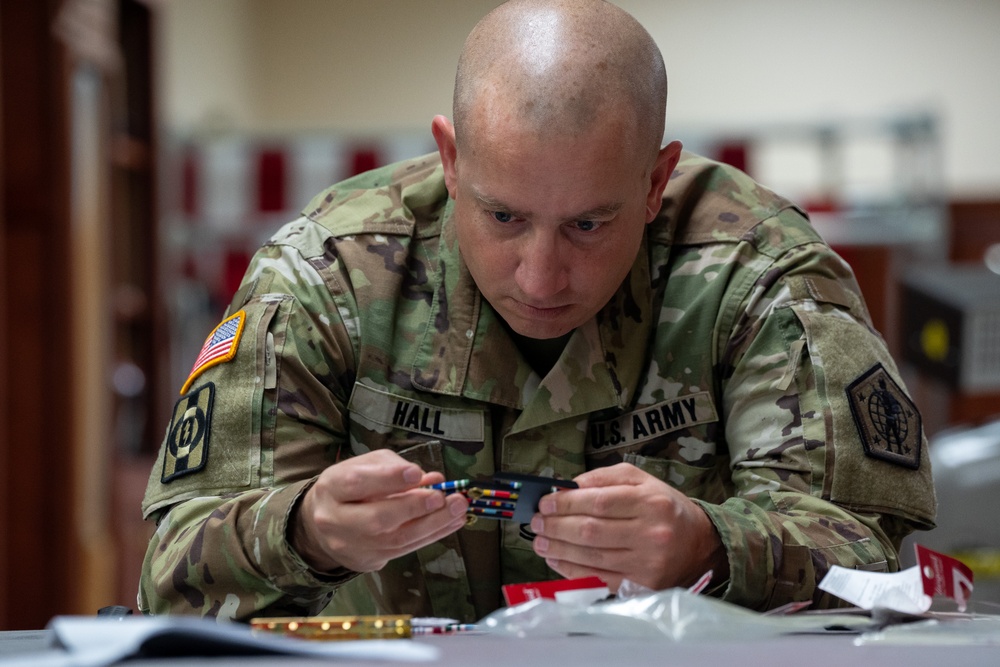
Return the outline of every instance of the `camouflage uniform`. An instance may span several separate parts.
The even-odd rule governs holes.
[[[819,607],[838,603],[815,587],[830,565],[895,571],[900,540],[913,529],[932,527],[935,503],[926,448],[918,415],[870,318],[848,266],[821,241],[798,209],[735,170],[686,153],[666,188],[663,205],[625,282],[603,310],[573,333],[558,361],[544,379],[533,371],[477,289],[459,255],[442,169],[434,155],[358,175],[325,191],[256,254],[229,311],[240,328],[229,357],[194,374],[177,406],[146,494],[143,513],[159,522],[144,563],[139,599],[142,612],[189,613],[233,618],[322,611],[397,612],[475,620],[500,605],[499,584],[554,578],[519,525],[482,520],[373,574],[313,572],[289,546],[287,517],[323,468],[351,455],[386,446],[447,479],[488,478],[496,469],[569,478],[598,466],[628,461],[696,499],[714,523],[728,552],[730,578],[714,594],[756,610],[812,598]]]

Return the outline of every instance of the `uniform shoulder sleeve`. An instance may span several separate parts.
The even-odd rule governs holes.
[[[794,600],[812,599],[816,607],[839,604],[815,586],[832,565],[889,572],[898,568],[901,538],[914,529],[934,526],[935,502],[930,466],[920,418],[881,336],[874,330],[849,266],[813,234],[802,217],[787,210],[751,228],[740,245],[740,278],[732,281],[747,286],[733,297],[740,303],[718,337],[723,341],[718,370],[722,386],[725,439],[735,491],[730,498],[717,505],[704,504],[729,552],[731,577],[725,598],[755,608],[769,608]]]
[[[356,372],[357,346],[357,311],[345,276],[335,255],[306,253],[324,234],[309,220],[284,232],[290,241],[267,244],[254,256],[245,283],[230,309],[242,322],[242,328],[226,328],[228,351],[214,363],[195,364],[183,395],[179,396],[143,502],[144,516],[158,519],[157,533],[148,548],[142,574],[142,602],[153,612],[195,613],[244,619],[256,613],[285,614],[319,613],[341,581],[311,571],[290,547],[287,538],[289,519],[304,489],[347,448],[346,407]]]
[[[785,209],[798,209],[789,201],[757,183],[744,173],[731,167],[685,151],[665,189],[661,210],[651,225],[652,239],[660,243],[684,245],[740,241],[761,222],[776,216]]]
[[[440,231],[441,212],[448,200],[440,159],[436,153],[394,164],[357,176],[332,186],[313,199],[302,212],[304,216],[319,223],[333,235],[338,237],[361,234],[399,234],[425,237],[438,235]]]

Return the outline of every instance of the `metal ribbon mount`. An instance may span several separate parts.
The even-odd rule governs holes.
[[[505,472],[494,474],[492,481],[481,481],[465,479],[448,481],[426,487],[442,491],[447,494],[459,493],[466,497],[469,502],[466,518],[466,525],[471,525],[481,517],[499,520],[511,520],[521,523],[530,523],[531,518],[538,510],[538,502],[542,496],[563,489],[579,488],[575,482],[552,478]]]

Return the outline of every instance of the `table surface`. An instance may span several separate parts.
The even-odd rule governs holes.
[[[668,640],[577,636],[519,638],[478,634],[456,635],[423,637],[413,640],[437,646],[441,652],[440,659],[430,664],[467,667],[557,667],[581,665],[636,665],[684,666],[735,665],[739,667],[774,667],[780,665],[806,664],[810,667],[856,667],[898,665],[909,667],[959,667],[967,665],[1000,665],[1000,645],[980,646],[855,644],[856,634],[790,635],[753,641],[731,641],[676,643]],[[323,660],[259,656],[261,657],[144,659],[118,663],[146,667],[172,667],[209,664],[213,667],[250,667],[256,665],[309,665],[334,663],[347,666],[381,664],[373,661]],[[45,631],[0,632],[0,667],[6,657],[23,657],[26,652],[48,648],[51,637],[46,630]]]

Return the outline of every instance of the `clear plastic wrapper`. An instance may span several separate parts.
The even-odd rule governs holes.
[[[665,638],[675,641],[704,641],[757,639],[785,634],[808,632],[823,632],[830,628],[859,632],[873,627],[871,617],[845,614],[774,616],[760,614],[717,599],[693,594],[683,589],[669,589],[580,607],[560,604],[552,600],[540,599],[498,610],[482,619],[478,627],[491,633],[523,637],[577,634],[637,638]]]

